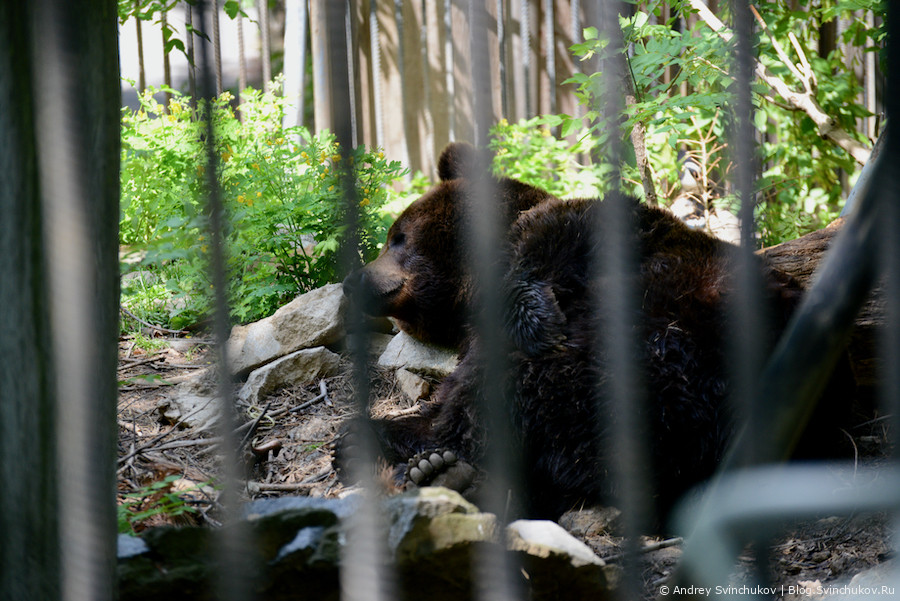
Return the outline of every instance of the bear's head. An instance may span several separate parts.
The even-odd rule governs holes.
[[[438,163],[439,183],[409,206],[390,228],[380,255],[373,261],[344,279],[344,292],[369,315],[393,317],[401,328],[418,340],[455,348],[462,340],[471,307],[472,295],[471,261],[475,260],[466,241],[466,208],[478,188],[476,179],[486,176],[496,197],[503,226],[508,227],[520,213],[551,197],[547,192],[509,178],[495,179],[489,175],[491,157],[468,144],[452,143],[443,152]]]

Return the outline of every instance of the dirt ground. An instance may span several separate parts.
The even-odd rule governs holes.
[[[212,485],[217,473],[216,440],[214,434],[199,432],[164,417],[160,408],[172,386],[207,368],[214,359],[205,339],[171,338],[162,348],[150,351],[138,348],[131,338],[120,340],[118,424],[119,428],[118,503],[129,506],[135,532],[162,524],[218,524],[217,492]],[[352,413],[352,391],[347,368],[338,375],[303,386],[285,389],[265,399],[264,405],[240,407],[239,424],[235,437],[243,443],[241,454],[246,482],[245,499],[289,495],[337,497],[347,489],[336,479],[327,447],[343,419]],[[891,519],[881,514],[843,517],[823,516],[820,520],[798,524],[769,545],[746,549],[737,564],[732,583],[745,583],[752,574],[763,572],[763,579],[785,589],[774,598],[816,598],[786,594],[798,588],[848,581],[852,576],[891,558]],[[679,540],[648,538],[641,542],[649,550],[642,554],[640,565],[644,597],[653,599],[672,572],[682,550]],[[622,539],[603,529],[588,515],[577,528],[565,523],[602,558],[612,562],[621,561]],[[369,398],[376,399],[372,412],[391,413],[408,409],[411,403],[401,394],[390,372],[373,371]],[[884,453],[885,436],[880,421],[875,421],[851,432],[862,461],[878,460]],[[162,503],[173,501],[180,510],[161,511]]]

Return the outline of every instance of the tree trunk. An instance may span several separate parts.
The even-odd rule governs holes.
[[[794,277],[806,288],[810,285],[816,269],[845,222],[845,218],[839,218],[825,228],[762,250],[760,252],[774,267]],[[883,326],[885,306],[883,295],[883,286],[879,285],[870,295],[869,299],[857,317],[855,326],[849,344],[848,350],[853,371],[857,384],[863,386],[875,386],[878,381],[878,331]]]
[[[0,64],[0,160],[0,370],[3,384],[0,412],[0,599],[112,599],[114,591],[115,545],[115,421],[118,314],[118,270],[117,249],[120,94],[117,55],[117,7],[115,1],[62,1],[0,2]]]

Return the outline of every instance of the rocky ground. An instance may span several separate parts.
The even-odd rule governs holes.
[[[218,524],[217,490],[213,487],[218,471],[217,432],[171,406],[172,391],[209,367],[213,359],[206,339],[168,338],[155,350],[140,349],[130,337],[120,341],[118,426],[119,430],[118,501],[131,507],[134,531],[140,532],[158,525]],[[341,359],[332,375],[279,388],[248,401],[239,401],[240,425],[234,435],[241,441],[245,500],[292,495],[333,498],[347,491],[332,471],[328,447],[342,420],[352,413],[352,391],[347,360]],[[845,581],[891,559],[891,523],[884,515],[855,515],[846,517],[822,516],[819,520],[793,525],[768,546],[746,549],[734,571],[733,583],[743,583],[752,572],[762,572],[777,586],[776,598],[815,598],[817,587]],[[569,513],[559,522],[609,563],[621,562],[622,540],[616,535],[618,519],[609,510]],[[417,378],[413,394],[409,382],[398,380],[394,369],[373,367],[370,388],[374,414],[384,414],[415,410],[410,396],[425,394],[435,378]],[[682,551],[678,539],[647,538],[640,566],[644,597],[655,598],[669,577]],[[864,460],[877,460],[884,448],[880,421],[852,433]],[[181,499],[191,511],[153,509],[171,498]],[[243,387],[236,383],[235,394],[240,395]]]

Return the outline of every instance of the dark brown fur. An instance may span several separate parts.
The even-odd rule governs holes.
[[[505,331],[512,349],[507,380],[517,455],[523,459],[525,514],[551,518],[578,504],[608,501],[615,495],[609,473],[614,460],[608,441],[619,420],[609,401],[609,361],[601,345],[608,294],[604,274],[593,269],[596,224],[602,222],[605,203],[587,199],[563,201],[515,180],[503,179],[494,182],[509,228],[505,246],[503,290],[508,301]],[[647,474],[654,485],[657,510],[664,512],[683,491],[712,474],[734,426],[726,400],[731,390],[724,363],[727,308],[736,260],[734,247],[689,228],[668,213],[633,201],[631,205],[640,267],[633,282],[640,300],[633,308],[638,348],[635,360],[644,386],[646,435],[653,444]],[[420,339],[463,348],[460,365],[443,383],[419,416],[351,423],[347,428],[373,427],[385,459],[403,472],[409,457],[433,448],[453,449],[464,462],[483,466],[486,436],[480,398],[485,382],[477,337],[468,334],[467,321],[475,297],[461,225],[470,185],[453,165],[472,163],[466,147],[451,146],[441,158],[443,181],[410,206],[391,227],[382,256],[345,282],[349,294],[375,313],[396,317],[402,328]],[[800,296],[795,281],[759,263],[773,326],[766,340],[772,344]],[[347,458],[338,444],[337,465]]]

